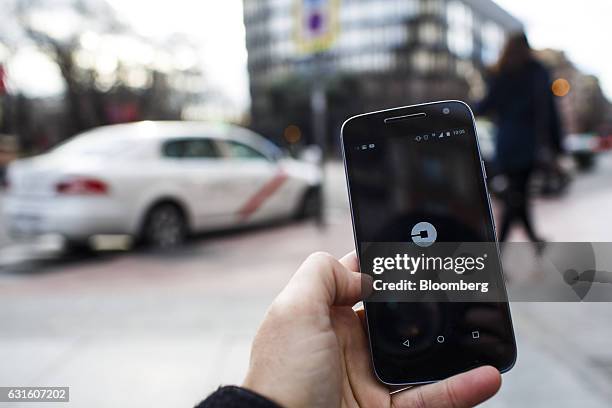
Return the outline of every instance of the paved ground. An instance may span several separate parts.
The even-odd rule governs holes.
[[[220,384],[241,382],[246,367],[250,341],[267,305],[288,279],[301,260],[313,251],[323,249],[339,256],[353,248],[341,168],[332,164],[329,168],[329,226],[323,230],[309,223],[279,225],[247,231],[201,237],[182,250],[170,256],[142,253],[107,253],[79,259],[57,257],[52,245],[13,243],[5,239],[0,260],[0,385],[66,385],[71,387],[71,407],[190,407]],[[519,359],[515,368],[505,376],[503,391],[487,406],[492,407],[530,406],[535,407],[606,407],[612,399],[612,310],[609,304],[543,303],[512,304],[519,345]],[[569,195],[558,201],[537,201],[536,218],[543,235],[556,240],[593,240],[612,241],[612,215],[608,210],[612,197],[612,157],[606,157],[596,172],[578,177]]]

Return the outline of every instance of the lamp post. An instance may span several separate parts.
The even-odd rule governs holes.
[[[311,128],[313,135],[313,139],[320,148],[322,153],[322,158],[320,162],[322,175],[321,208],[317,221],[320,227],[324,225],[324,200],[325,170],[324,166],[327,155],[327,105],[326,90],[327,70],[325,64],[325,52],[333,46],[337,36],[339,25],[339,12],[340,0],[296,0],[296,5],[295,39],[298,50],[304,55],[309,67],[308,73],[311,85],[310,94]]]

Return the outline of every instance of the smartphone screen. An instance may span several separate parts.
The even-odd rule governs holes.
[[[359,115],[346,121],[342,130],[342,139],[356,245],[362,272],[372,266],[363,264],[363,243],[418,243],[433,239],[437,242],[495,242],[495,232],[472,113],[467,105],[458,101],[444,101]],[[492,365],[504,372],[511,368],[516,358],[516,348],[508,304],[505,300],[488,302],[369,302],[364,300],[370,345],[375,373],[382,382],[393,385],[414,384],[438,381],[477,366]],[[492,268],[490,279],[504,287],[500,268]]]

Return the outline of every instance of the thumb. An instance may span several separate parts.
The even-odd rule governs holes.
[[[453,408],[466,408],[473,407],[488,399],[497,393],[501,385],[501,376],[498,370],[490,366],[483,366],[454,376],[440,382],[416,387],[410,389],[400,393],[394,394],[392,398],[394,406],[401,407],[410,407],[419,406],[425,408],[452,407]]]
[[[323,252],[318,252],[311,255],[305,260],[289,282],[281,295],[288,296],[292,299],[301,299],[311,303],[327,306],[327,307],[353,305],[361,299],[361,273],[350,271],[331,255]]]

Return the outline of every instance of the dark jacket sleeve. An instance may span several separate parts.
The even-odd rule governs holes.
[[[536,129],[539,145],[551,148],[558,153],[562,152],[562,147],[561,143],[562,133],[559,114],[551,89],[551,79],[549,71],[542,64],[537,64],[534,74],[534,90]]]
[[[475,105],[474,110],[475,115],[489,115],[497,113],[500,96],[499,85],[499,80],[494,76],[490,76],[487,81],[487,92],[483,99]]]
[[[532,70],[533,81],[532,84],[533,90],[536,146],[549,146],[552,133],[551,122],[551,113],[549,101],[550,89],[550,79],[547,70],[540,64],[534,62]]]
[[[251,408],[281,408],[278,404],[252,391],[236,386],[225,386],[219,388],[198,405],[196,408]]]

